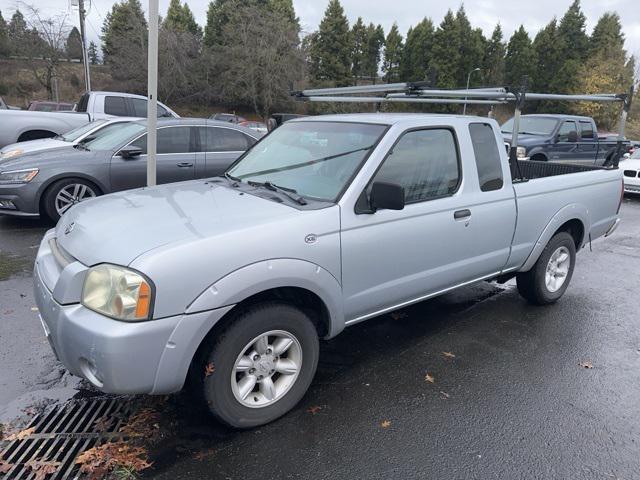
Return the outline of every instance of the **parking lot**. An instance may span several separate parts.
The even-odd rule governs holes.
[[[166,399],[161,412],[172,433],[150,452],[154,465],[143,476],[164,479],[186,478],[598,478],[640,478],[640,330],[636,290],[640,268],[640,198],[625,198],[622,210],[623,223],[613,236],[593,242],[593,254],[587,248],[580,253],[570,288],[560,302],[550,307],[531,307],[521,299],[512,283],[502,286],[480,284],[359,324],[321,346],[321,363],[311,389],[297,407],[282,419],[254,431],[238,432],[223,428],[195,409],[187,393]],[[48,226],[42,222],[0,218],[0,423],[19,425],[46,405],[85,395],[84,386],[57,364],[42,333],[31,289],[31,270],[38,242]]]

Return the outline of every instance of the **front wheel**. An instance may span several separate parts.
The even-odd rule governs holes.
[[[251,428],[268,423],[285,414],[299,402],[307,390],[316,371],[319,354],[319,340],[315,326],[305,313],[290,305],[278,303],[265,303],[250,307],[242,312],[223,330],[215,333],[204,346],[199,359],[194,364],[197,387],[211,412],[219,421],[236,428]]]
[[[58,180],[49,187],[43,196],[43,207],[46,214],[49,218],[55,222],[69,209],[74,205],[81,202],[100,195],[101,193],[97,186],[91,182],[78,178],[69,178]]]
[[[531,303],[538,305],[544,305],[556,302],[565,292],[571,279],[575,265],[576,249],[573,237],[568,232],[560,232],[553,236],[530,271],[516,274],[517,284],[519,294]]]

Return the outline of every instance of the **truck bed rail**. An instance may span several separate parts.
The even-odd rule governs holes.
[[[544,161],[522,160],[516,160],[519,168],[518,172],[525,179],[532,179],[549,177],[595,170],[606,170],[611,169],[606,167],[591,165],[583,165]]]

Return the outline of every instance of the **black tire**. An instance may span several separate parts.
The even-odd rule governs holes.
[[[221,329],[213,332],[200,349],[192,367],[191,377],[196,394],[201,398],[216,419],[229,426],[241,429],[251,428],[269,423],[285,414],[299,402],[307,391],[316,372],[319,354],[319,342],[317,330],[309,317],[299,309],[288,304],[269,302],[250,306],[238,313]],[[243,405],[235,396],[232,386],[232,376],[235,363],[246,347],[252,340],[266,332],[279,330],[292,334],[298,341],[302,355],[301,368],[294,382],[281,398],[270,404],[257,408]]]
[[[539,154],[535,154],[537,155],[533,155],[531,158],[532,161],[548,161],[547,157],[545,155]]]
[[[576,251],[575,242],[572,236],[566,232],[559,232],[552,237],[531,270],[516,274],[518,292],[521,296],[531,303],[537,305],[546,305],[556,302],[565,292],[570,282],[575,265]],[[562,247],[566,248],[569,254],[569,262],[568,271],[562,285],[556,291],[551,291],[547,286],[545,277],[547,268],[552,255]]]
[[[46,216],[54,222],[56,222],[60,219],[60,215],[57,210],[56,205],[56,197],[64,188],[75,184],[84,186],[94,194],[93,196],[98,196],[102,194],[99,188],[93,183],[87,180],[76,178],[67,178],[56,181],[48,187],[42,197],[41,206]]]

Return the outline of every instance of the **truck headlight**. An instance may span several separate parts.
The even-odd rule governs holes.
[[[6,152],[0,154],[0,159],[6,159],[14,157],[22,154],[24,150],[17,148],[6,151]]]
[[[27,183],[31,181],[38,173],[40,169],[34,168],[30,169],[23,169],[19,170],[7,171],[0,172],[0,184],[18,184]]]
[[[517,158],[521,159],[526,158],[526,148],[521,146],[519,146],[516,148],[516,152]]]
[[[123,267],[107,264],[103,264],[90,268],[84,283],[82,295],[82,304],[87,308],[112,318],[125,321],[143,321],[151,318],[153,299],[153,290],[151,281],[147,279],[137,272]]]

